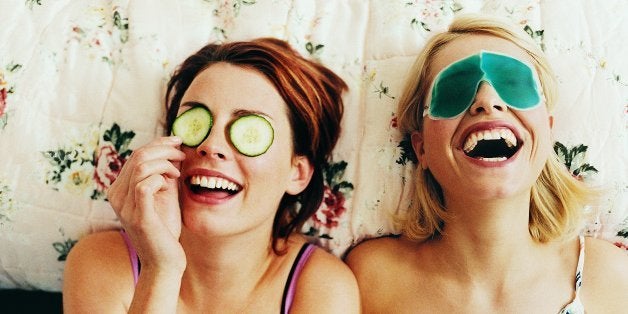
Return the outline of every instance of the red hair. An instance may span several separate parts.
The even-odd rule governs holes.
[[[340,132],[340,123],[343,113],[342,93],[348,89],[346,83],[338,76],[323,65],[307,59],[291,48],[287,42],[273,38],[261,38],[256,40],[207,45],[186,59],[176,71],[167,86],[166,101],[167,110],[166,125],[169,134],[183,96],[195,77],[212,64],[223,62],[256,70],[270,80],[287,105],[289,119],[293,135],[294,154],[308,157],[314,168],[312,179],[304,191],[296,196],[285,194],[280,203],[275,218],[272,237],[274,250],[279,253],[277,246],[277,239],[287,239],[290,234],[301,227],[310,216],[314,214],[322,202],[324,190],[323,168],[337,142]]]

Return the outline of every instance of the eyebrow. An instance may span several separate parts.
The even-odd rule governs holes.
[[[194,107],[199,106],[208,107],[204,104],[199,102],[191,101],[190,101],[180,104],[180,107]]]
[[[254,110],[250,110],[240,109],[238,110],[237,110],[232,114],[235,116],[240,117],[248,115],[256,115],[261,116],[269,120],[273,120],[274,122],[274,119],[268,115],[268,114],[261,111]]]
[[[233,112],[232,115],[236,117],[240,117],[248,115],[258,115],[268,119],[269,120],[274,121],[274,119],[266,113],[261,111],[256,110],[238,109]],[[183,103],[179,106],[182,107],[192,107],[201,106],[205,107],[208,109],[210,108],[206,105],[202,103],[194,101],[189,101],[184,103]]]

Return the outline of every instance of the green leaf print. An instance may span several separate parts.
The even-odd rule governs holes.
[[[10,217],[13,212],[14,212],[16,208],[16,204],[11,195],[12,191],[8,185],[5,185],[0,182],[0,226],[4,226],[6,222],[7,223],[12,221]]]
[[[535,40],[544,52],[545,51],[544,36],[544,30],[534,30],[528,25],[524,26],[524,31],[529,34],[531,38]]]
[[[558,157],[560,162],[563,163],[573,176],[578,179],[582,179],[585,178],[592,173],[597,173],[598,171],[595,167],[589,164],[584,162],[588,146],[582,144],[569,148],[558,141],[554,143],[554,150]]]
[[[68,238],[66,238],[60,242],[56,242],[52,243],[53,248],[59,253],[59,255],[57,259],[59,261],[65,261],[67,258],[67,256],[72,248],[78,241],[79,240],[75,240]],[[65,235],[62,228],[60,228],[59,231],[61,233],[62,237],[65,237]]]
[[[322,51],[325,46],[322,44],[315,44],[311,42],[307,42],[305,45],[306,51],[312,56],[319,56],[322,52]]]
[[[33,6],[36,5],[40,6],[42,5],[41,0],[26,0],[25,3],[32,11]]]
[[[324,239],[334,239],[329,235],[320,233],[320,230],[317,229],[313,227],[309,227],[311,228],[307,232],[303,232],[305,236],[316,237]]]
[[[116,10],[113,15],[113,23],[116,28],[120,31],[120,40],[122,43],[126,43],[128,41],[129,37],[129,27],[128,18],[123,18],[120,13]]]
[[[239,15],[240,9],[245,5],[254,5],[256,2],[256,0],[235,0],[233,5],[234,11],[235,16]]]
[[[395,99],[395,97],[390,95],[389,93],[390,91],[388,86],[385,86],[383,81],[381,81],[378,87],[377,86],[374,92],[377,93],[380,99],[382,98],[382,95],[390,98],[391,99]]]
[[[112,143],[120,156],[124,158],[129,156],[131,152],[128,147],[135,134],[133,131],[128,131],[122,132],[118,124],[114,123],[110,129],[105,131],[103,135],[103,140]]]
[[[57,150],[53,150],[42,152],[45,158],[47,158],[52,168],[49,172],[46,179],[46,184],[57,183],[61,181],[62,175],[65,171],[71,168],[74,163],[84,164],[87,160],[81,160],[79,152],[75,149],[59,149]]]
[[[11,73],[15,73],[16,72],[22,68],[22,65],[20,64],[15,63],[11,62],[5,67],[7,71]]]
[[[431,30],[427,25],[427,24],[421,21],[416,18],[413,18],[410,23],[411,27],[415,29],[419,29],[420,28],[428,32],[432,31]]]
[[[324,175],[325,181],[332,189],[336,185],[343,182],[339,182],[344,175],[345,170],[347,166],[347,161],[341,161],[337,163],[326,163],[324,167]],[[351,184],[351,188],[353,187]]]
[[[409,161],[410,161],[417,165],[418,161],[416,154],[415,156],[414,150],[411,143],[411,139],[409,134],[406,134],[402,140],[398,145],[398,146],[401,150],[401,155],[396,161],[396,163],[402,165],[406,165],[408,160]]]

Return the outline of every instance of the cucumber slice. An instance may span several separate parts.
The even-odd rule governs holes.
[[[261,116],[252,114],[243,116],[234,121],[230,127],[229,134],[232,143],[237,150],[244,155],[251,157],[259,156],[267,151],[271,145],[274,139],[274,131],[269,121]]]
[[[211,130],[213,123],[213,119],[209,110],[202,106],[196,106],[184,112],[176,118],[171,129],[173,134],[182,138],[183,144],[192,147],[200,145],[205,139]]]

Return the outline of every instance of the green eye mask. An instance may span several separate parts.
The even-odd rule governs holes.
[[[519,110],[525,110],[537,107],[542,102],[537,82],[534,75],[535,71],[526,63],[506,55],[485,51],[481,52],[453,63],[441,71],[436,77],[432,90],[431,101],[424,111],[424,116],[428,115],[433,119],[452,119],[459,116],[469,109],[473,102],[481,82],[487,82],[494,88],[499,96],[509,107]]]
[[[269,121],[262,116],[254,114],[249,114],[237,118],[229,127],[229,135],[232,145],[242,154],[251,157],[258,156],[265,153],[270,147],[274,138],[274,131]],[[207,137],[210,133],[213,125],[213,117],[210,111],[206,108],[202,106],[195,106],[178,116],[173,123],[172,130],[173,134],[182,138],[184,146],[195,147],[201,144]]]

